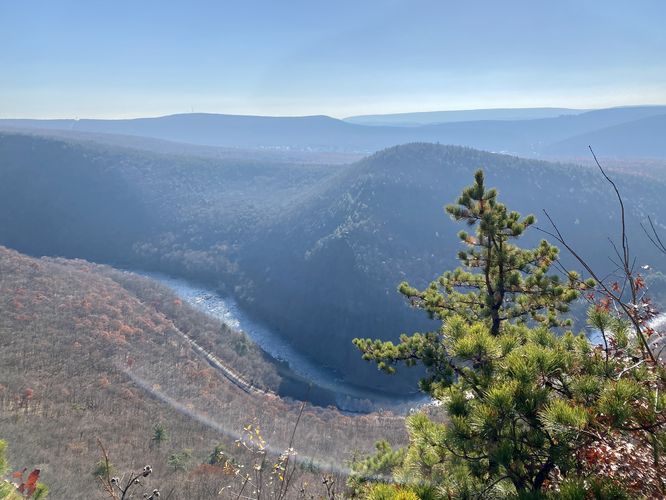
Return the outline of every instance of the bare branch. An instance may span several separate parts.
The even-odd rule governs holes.
[[[648,219],[652,233],[652,236],[641,222],[640,226],[643,230],[648,238],[655,247],[662,253],[666,254],[666,245],[662,241],[658,233],[650,216],[648,216]]]
[[[554,232],[547,231],[541,228],[537,228],[539,231],[552,237],[568,250],[571,255],[578,261],[607,296],[613,300],[623,311],[630,320],[634,326],[636,333],[652,362],[656,363],[657,361],[643,332],[641,326],[632,309],[615,293],[600,279],[588,262],[575,251],[567,242],[559,229],[547,211],[543,210],[552,227]]]

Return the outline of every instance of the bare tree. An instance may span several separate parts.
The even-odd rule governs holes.
[[[620,192],[615,182],[610,178],[601,165],[591,146],[588,146],[597,166],[603,176],[611,185],[617,198],[620,210],[620,247],[609,237],[615,256],[611,260],[617,268],[612,275],[619,272],[619,279],[608,284],[608,276],[604,277],[599,276],[590,263],[579,254],[567,240],[547,210],[543,210],[553,230],[538,229],[542,232],[552,237],[565,248],[580,264],[587,272],[596,284],[596,291],[602,294],[606,304],[612,304],[629,319],[646,355],[655,364],[658,358],[654,352],[654,342],[650,341],[650,337],[655,333],[649,323],[657,314],[650,300],[645,294],[646,288],[644,279],[636,269],[636,259],[631,256],[627,232],[625,206]],[[658,249],[661,242],[650,220],[656,244]],[[607,342],[604,333],[604,342]]]

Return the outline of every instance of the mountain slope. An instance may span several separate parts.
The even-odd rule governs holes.
[[[234,295],[247,311],[346,382],[377,390],[407,393],[412,387],[408,377],[391,379],[362,361],[350,342],[353,337],[396,338],[401,332],[432,327],[425,318],[405,305],[394,289],[405,278],[420,288],[440,272],[453,267],[458,247],[456,226],[443,214],[442,205],[453,202],[479,166],[487,171],[488,184],[498,186],[502,199],[512,208],[542,217],[541,209],[547,209],[581,253],[599,265],[601,272],[610,270],[610,261],[602,257],[608,236],[617,236],[618,211],[612,190],[594,168],[533,161],[464,148],[429,144],[410,144],[385,150],[354,164],[333,167],[231,162],[159,155],[15,135],[0,135],[0,211],[5,217],[0,229],[0,242],[32,253],[84,257],[146,270],[156,270],[207,284]],[[628,220],[632,235],[632,250],[643,261],[657,268],[662,260],[637,225],[650,214],[662,228],[661,215],[665,213],[664,182],[618,173],[616,179],[629,205]],[[128,207],[138,204],[146,218],[133,221]],[[534,231],[524,244],[535,243],[542,235]],[[60,207],[77,207],[71,216]]]
[[[38,466],[53,498],[81,499],[102,498],[97,480],[92,473],[101,457],[98,440],[104,444],[119,475],[151,463],[154,474],[144,481],[148,492],[157,486],[166,496],[173,488],[173,498],[211,498],[232,482],[234,477],[206,464],[215,447],[221,444],[226,454],[249,468],[253,458],[234,442],[248,423],[259,427],[267,440],[268,460],[288,447],[296,418],[301,420],[294,444],[300,457],[317,466],[343,468],[350,447],[370,453],[375,440],[386,437],[398,445],[405,441],[403,419],[388,415],[347,416],[333,410],[308,406],[300,418],[299,404],[271,396],[245,393],[220,374],[187,342],[185,334],[213,347],[226,361],[233,361],[233,333],[185,304],[175,303],[172,294],[150,280],[79,260],[31,258],[0,246],[0,364],[3,373],[0,388],[0,437],[8,441],[11,463]],[[168,462],[169,456],[187,449],[192,456],[184,472],[174,471]],[[245,370],[257,370],[261,362],[252,348],[235,367]],[[165,427],[169,438],[160,444],[151,441],[157,423]]]
[[[86,132],[131,135],[202,145],[225,147],[286,149],[344,150],[364,149],[375,144],[381,145],[397,139],[400,132],[392,129],[370,129],[324,116],[276,117],[211,114],[198,113],[163,116],[165,117],[116,120],[0,120],[0,126],[68,130]]]
[[[666,106],[636,106],[605,109],[545,118],[509,119],[510,114],[502,115],[504,119],[491,119],[489,115],[466,111],[468,118],[463,121],[415,126],[401,126],[361,125],[323,116],[287,117],[275,117],[199,114],[187,114],[125,120],[0,120],[0,128],[62,130],[83,133],[126,135],[216,147],[287,151],[344,152],[372,152],[401,143],[412,142],[435,142],[524,155],[537,156],[552,144],[574,136],[648,117],[666,113]],[[661,144],[661,136],[657,133],[646,133],[642,144]],[[635,156],[641,156],[641,149],[637,147],[626,150]]]
[[[551,118],[524,120],[491,120],[450,123],[424,126],[418,128],[421,140],[446,144],[461,145],[485,150],[538,157],[552,144],[576,135],[584,134],[632,121],[664,113],[666,106],[640,106],[596,110],[574,115],[567,115]],[[646,134],[644,141],[657,145],[662,141],[658,132]],[[628,146],[636,157],[642,156],[641,148]],[[580,155],[587,153],[587,144],[576,153]],[[604,155],[603,149],[599,154]]]
[[[666,157],[666,144],[663,140],[655,141],[655,137],[666,137],[666,114],[662,114],[628,122],[574,136],[550,145],[544,149],[544,153],[555,155],[569,155],[580,154],[588,145],[592,145],[598,151],[603,151],[604,156],[625,157],[635,157],[639,151],[640,157],[647,158],[661,158]]]
[[[461,148],[421,144],[411,144],[382,151],[350,167],[279,219],[253,242],[246,245],[238,266],[245,271],[248,281],[238,286],[249,299],[255,313],[299,343],[321,362],[344,367],[341,376],[379,384],[364,374],[357,354],[349,343],[354,336],[395,338],[403,332],[432,326],[421,316],[410,310],[395,291],[397,284],[406,279],[422,288],[440,272],[454,267],[458,245],[456,234],[459,229],[443,212],[442,205],[455,201],[462,188],[470,183],[475,168],[484,167],[488,184],[499,187],[501,199],[512,208],[542,217],[541,209],[547,209],[581,253],[605,271],[610,270],[607,261],[597,256],[606,249],[607,237],[617,235],[618,214],[612,192],[596,170],[588,168],[533,161]],[[624,175],[617,180],[626,198],[632,200],[628,218],[636,254],[653,264],[662,261],[641,234],[638,222],[650,214],[658,217],[666,211],[666,203],[661,195],[665,187],[662,183],[643,184],[642,179]],[[523,243],[535,243],[542,235],[534,231]],[[321,338],[330,343],[330,349],[320,349]],[[269,241],[272,249],[268,254],[262,250]]]
[[[335,168],[313,165],[303,166],[266,162],[159,155],[92,143],[86,144],[20,134],[0,134],[0,242],[33,255],[49,254],[136,265],[159,261],[158,269],[169,271],[169,260],[188,260],[191,271],[209,275],[212,269],[222,272],[231,265],[225,254],[232,252],[242,235],[253,228],[255,222],[278,210],[313,184],[333,173]],[[215,246],[215,256],[208,250]]]
[[[112,146],[167,155],[197,157],[228,161],[250,161],[272,163],[329,165],[349,163],[360,159],[362,155],[355,153],[334,152],[286,149],[271,149],[209,146],[178,142],[136,135],[125,135],[109,133],[100,133],[54,128],[46,129],[40,128],[4,127],[0,124],[0,132],[29,135],[47,138],[53,138],[83,145],[103,145]]]

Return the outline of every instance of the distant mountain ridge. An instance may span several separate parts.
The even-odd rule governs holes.
[[[197,145],[201,147],[234,148],[284,152],[297,151],[347,153],[370,153],[399,144],[411,142],[427,142],[472,147],[476,149],[533,157],[552,157],[583,154],[586,146],[572,139],[588,134],[600,144],[613,144],[613,154],[628,157],[666,157],[662,147],[665,130],[663,121],[656,120],[642,130],[640,143],[631,141],[617,134],[611,127],[666,114],[666,106],[634,106],[578,112],[564,108],[520,110],[487,110],[452,112],[447,122],[412,126],[361,124],[324,116],[278,117],[230,115],[196,113],[147,118],[112,120],[83,119],[79,120],[0,120],[0,130],[44,130],[129,136]],[[541,117],[544,113],[556,116]]]
[[[576,115],[590,110],[582,109],[540,107],[542,108],[498,108],[463,110],[435,111],[366,115],[360,115],[343,118],[346,122],[365,125],[408,126],[428,125],[452,122],[486,120],[513,120],[551,118],[566,115]]]
[[[641,152],[643,157],[666,158],[666,133],[666,113],[609,126],[601,129],[574,136],[553,144],[544,149],[545,154],[551,151],[557,154],[571,155],[579,153],[589,145],[594,145],[595,149],[602,152],[607,156],[626,157],[631,156],[637,151]],[[662,140],[654,140],[655,135],[662,138]]]

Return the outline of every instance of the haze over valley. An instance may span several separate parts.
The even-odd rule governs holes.
[[[666,333],[666,85],[664,6],[649,0],[636,7],[567,1],[554,5],[399,1],[316,5],[307,2],[230,4],[213,2],[92,4],[75,2],[0,5],[3,76],[0,80],[0,498],[173,498],[340,499],[663,498],[665,485]]]
[[[2,172],[2,244],[29,254],[82,258],[137,270],[156,271],[205,285],[233,297],[247,312],[346,382],[402,394],[414,383],[389,380],[357,357],[351,339],[382,334],[395,338],[415,325],[429,326],[405,305],[394,289],[406,277],[424,284],[437,275],[441,267],[454,265],[456,227],[442,215],[442,200],[453,199],[479,165],[483,165],[490,182],[503,185],[500,192],[524,213],[539,213],[544,209],[567,230],[584,255],[595,255],[596,242],[613,233],[618,218],[612,196],[592,167],[530,160],[455,146],[414,143],[387,148],[354,163],[341,165],[303,164],[160,154],[94,142],[4,132],[0,139],[5,166]],[[617,181],[630,204],[627,214],[643,260],[655,267],[659,252],[641,235],[640,224],[648,215],[662,213],[663,173],[618,172]],[[320,351],[321,337],[329,342],[327,351]],[[607,263],[600,263],[600,269],[611,269]]]
[[[397,144],[412,142],[429,142],[460,145],[523,156],[553,158],[580,155],[591,139],[602,147],[604,157],[663,158],[666,154],[661,138],[666,130],[666,106],[629,106],[591,111],[557,109],[478,110],[408,114],[356,117],[340,120],[325,116],[279,117],[202,114],[197,113],[125,120],[0,120],[0,127],[5,129],[56,131],[61,135],[109,134],[123,136],[135,136],[210,147],[303,152],[368,154]],[[130,143],[135,147],[150,147],[150,141],[144,146],[135,139]]]

